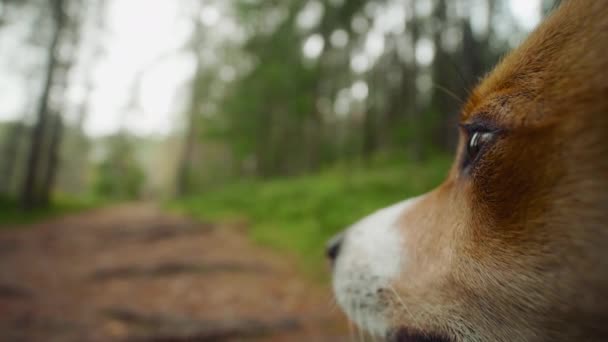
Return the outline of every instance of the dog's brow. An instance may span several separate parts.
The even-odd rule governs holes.
[[[470,116],[468,120],[460,124],[461,127],[465,127],[470,130],[500,131],[502,129],[502,125],[497,121],[494,115],[487,111],[480,112],[476,112]]]
[[[474,90],[469,97],[469,98],[463,107],[461,112],[460,119],[461,122],[464,122],[474,115],[475,111],[475,110],[480,104],[482,100],[482,97],[478,94],[476,90]]]
[[[464,108],[460,120],[460,124],[473,125],[477,123],[484,126],[499,128],[501,126],[497,115],[507,109],[508,109],[509,103],[517,94],[510,93],[506,94],[486,95],[483,100],[478,94],[473,96]]]

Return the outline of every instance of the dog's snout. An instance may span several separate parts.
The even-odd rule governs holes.
[[[326,247],[326,254],[328,258],[332,263],[336,260],[340,253],[341,248],[344,236],[344,234],[340,233],[329,240]]]

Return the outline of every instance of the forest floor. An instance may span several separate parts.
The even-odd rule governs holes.
[[[351,335],[345,319],[334,303],[328,286],[301,275],[291,258],[263,248],[251,242],[244,227],[233,227],[210,223],[198,223],[186,218],[166,213],[151,204],[129,204],[86,212],[14,229],[0,229],[0,341],[258,341],[347,341]]]

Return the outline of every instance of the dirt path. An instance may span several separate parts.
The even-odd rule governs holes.
[[[140,204],[115,207],[67,217],[18,230],[0,230],[0,341],[232,341],[253,340],[276,341],[347,341],[349,335],[344,318],[332,303],[330,290],[307,280],[298,273],[290,259],[254,245],[237,229],[197,223],[161,212],[153,206]]]

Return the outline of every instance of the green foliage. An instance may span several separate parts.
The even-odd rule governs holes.
[[[104,161],[97,166],[96,179],[93,188],[96,195],[104,198],[127,199],[134,199],[138,197],[144,180],[144,174],[142,170],[133,164],[128,164],[123,168],[120,169],[110,161]]]
[[[52,201],[50,206],[26,211],[23,210],[17,201],[9,198],[0,197],[0,229],[8,227],[17,227],[20,225],[41,221],[45,219],[66,215],[66,214],[78,212],[98,207],[104,203],[98,199],[93,197],[83,198],[76,198],[61,196],[55,196]]]
[[[110,140],[108,157],[97,165],[93,190],[95,195],[103,198],[122,199],[134,199],[138,198],[145,180],[145,174],[135,158],[132,146],[123,136],[116,136]]]
[[[226,186],[213,191],[173,203],[172,207],[195,217],[206,220],[245,220],[251,225],[250,232],[255,241],[281,249],[294,252],[302,261],[305,268],[317,274],[323,264],[325,242],[330,237],[375,210],[401,200],[427,191],[437,185],[444,177],[449,164],[446,157],[438,157],[419,164],[407,164],[376,160],[370,168],[349,167],[349,165],[340,165],[319,174],[296,178],[288,178],[262,182],[249,181]]]

